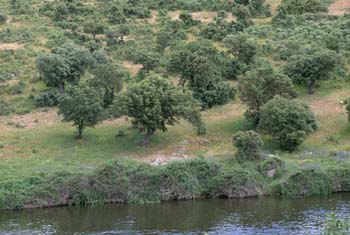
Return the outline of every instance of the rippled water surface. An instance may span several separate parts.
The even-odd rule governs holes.
[[[283,235],[287,234],[304,235],[320,234],[326,214],[333,212],[345,217],[350,216],[350,194],[338,194],[330,197],[293,199],[271,198],[228,200],[208,200],[189,202],[174,202],[157,204],[137,205],[131,205],[122,204],[91,207],[71,207],[15,211],[0,211],[0,234],[85,234],[151,234],[202,234],[263,235]]]

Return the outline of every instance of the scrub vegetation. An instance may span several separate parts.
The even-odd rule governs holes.
[[[349,100],[350,18],[350,6],[342,5],[336,0],[176,0],[172,1],[140,0],[55,0],[0,0],[0,208],[4,209],[80,205],[113,202],[153,202],[211,197],[228,198],[268,195],[298,196],[321,195],[350,191],[350,104]]]

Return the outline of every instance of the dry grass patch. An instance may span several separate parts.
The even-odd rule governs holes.
[[[337,0],[332,4],[330,5],[329,10],[329,14],[331,15],[340,16],[345,14],[346,13],[350,13],[350,0]]]
[[[131,61],[124,61],[122,64],[124,68],[125,68],[130,72],[132,76],[136,76],[139,71],[139,70],[143,68],[143,65],[141,64],[136,64]]]
[[[61,119],[58,114],[56,108],[53,108],[48,110],[42,111],[37,111],[30,113],[22,115],[13,115],[0,117],[0,130],[5,129],[12,129],[19,125],[20,126],[24,128],[34,128],[46,126],[51,126],[61,121]],[[8,125],[11,124],[13,125]]]
[[[226,120],[232,120],[240,118],[243,116],[246,109],[246,106],[238,101],[237,102],[225,105],[221,107],[215,107],[202,113],[204,120],[212,122],[214,122]]]
[[[158,11],[152,10],[151,13],[151,17],[148,19],[147,20],[148,23],[151,24],[155,24],[157,21],[158,15]]]
[[[217,18],[218,13],[213,11],[202,11],[200,12],[196,12],[192,13],[192,17],[194,20],[201,21],[203,23],[207,24],[213,21],[216,16]]]
[[[24,46],[23,44],[13,43],[0,43],[0,51],[3,50],[17,50],[23,48]]]
[[[266,3],[269,4],[270,4],[271,8],[272,15],[275,15],[277,13],[277,9],[280,4],[282,0],[266,0]]]
[[[192,16],[194,20],[200,21],[205,24],[207,24],[213,21],[216,16],[217,18],[218,14],[218,13],[214,11],[202,11],[198,12],[195,12],[191,13]],[[174,11],[169,11],[168,13],[169,17],[173,20],[177,20],[181,19],[179,17],[182,11],[181,10],[178,10]],[[231,14],[233,13],[227,13],[227,15],[225,19],[227,22],[231,22],[236,20],[236,17]]]

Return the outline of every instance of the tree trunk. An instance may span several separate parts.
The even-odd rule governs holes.
[[[147,130],[147,131],[141,144],[143,146],[147,146],[149,144],[149,140],[151,136],[152,136],[155,131],[153,130]]]
[[[310,79],[308,82],[308,94],[311,94],[309,95],[314,94],[314,90],[313,89],[315,82],[314,80]]]
[[[64,82],[61,82],[59,85],[59,89],[61,94],[63,94],[65,89],[65,85]]]
[[[76,138],[78,139],[82,139],[83,128],[83,124],[79,124],[78,129],[78,134]]]

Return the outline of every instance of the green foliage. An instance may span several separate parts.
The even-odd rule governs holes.
[[[338,217],[333,213],[332,213],[327,216],[323,233],[321,234],[324,235],[346,235],[350,233],[350,218],[344,219],[342,219]]]
[[[183,85],[187,85],[193,92],[193,96],[200,101],[203,108],[210,108],[216,105],[220,105],[228,103],[232,99],[234,98],[235,90],[229,85],[222,82],[223,79],[227,72],[227,59],[214,48],[212,44],[206,41],[201,42],[195,42],[180,46],[172,55],[168,67],[170,72],[176,72],[181,74],[181,78],[180,83]]]
[[[9,115],[11,111],[12,111],[10,106],[6,101],[1,99],[1,96],[0,99],[0,116]]]
[[[223,41],[224,44],[235,57],[237,57],[238,61],[243,64],[247,65],[252,63],[257,53],[257,49],[256,42],[252,39],[249,38],[247,34],[244,34],[240,33],[242,34],[231,35],[227,36]]]
[[[198,24],[198,22],[193,19],[191,13],[187,11],[183,11],[179,16],[180,20],[182,20],[185,25],[188,26],[192,26]]]
[[[244,132],[239,132],[233,136],[233,145],[237,148],[237,152],[235,156],[238,161],[241,162],[248,160],[254,161],[255,160],[259,160],[259,159],[261,155],[261,147],[263,146],[263,142],[259,134],[253,131],[248,131]]]
[[[153,202],[190,199],[205,197],[234,197],[255,196],[262,192],[262,188],[255,172],[249,169],[243,169],[238,165],[230,162],[221,164],[202,159],[175,161],[163,166],[156,166],[134,161],[119,160],[106,164],[89,174],[74,174],[63,171],[48,175],[42,173],[40,177],[36,176],[21,180],[8,182],[0,184],[0,209],[11,209],[29,207],[42,207],[66,205],[84,205],[108,202]]]
[[[120,67],[117,67],[111,64],[107,63],[103,63],[98,65],[92,72],[94,75],[93,79],[90,80],[90,86],[95,88],[99,90],[103,98],[104,104],[104,108],[108,108],[112,104],[116,94],[123,88],[122,80],[128,77],[128,73]]]
[[[84,24],[84,32],[88,34],[91,34],[95,40],[97,34],[102,34],[104,31],[104,25],[101,21],[101,20],[95,17],[92,18],[88,19],[87,19]]]
[[[256,17],[262,17],[266,16],[267,17],[271,16],[270,6],[265,4],[265,0],[250,0],[249,3],[249,11],[251,15],[251,16]]]
[[[348,117],[348,121],[350,124],[350,98],[345,99],[347,100],[341,101],[342,102],[341,105],[345,105],[345,107]]]
[[[239,31],[243,31],[254,24],[252,20],[250,19],[251,15],[247,6],[241,5],[237,5],[233,10],[233,16],[234,14],[237,18],[236,30]]]
[[[232,164],[226,164],[222,166],[215,177],[213,177],[212,185],[211,190],[211,194],[216,197],[225,198],[231,198],[250,197],[257,196],[264,191],[262,189],[262,184],[257,173],[246,168],[242,168],[240,165]]]
[[[34,98],[35,105],[39,107],[51,107],[56,106],[58,105],[58,101],[61,94],[59,90],[57,89],[52,89],[43,92]]]
[[[327,50],[317,50],[312,53],[293,56],[289,59],[288,64],[284,68],[285,73],[292,78],[295,82],[300,83],[307,83],[308,87],[309,94],[313,94],[313,89],[316,82],[321,80],[328,79],[330,72],[334,70],[336,66],[340,63],[339,58],[335,52]]]
[[[100,94],[92,88],[85,86],[74,86],[69,88],[65,94],[60,97],[59,102],[59,113],[63,115],[63,121],[69,122],[73,122],[73,126],[76,126],[78,130],[77,138],[82,138],[82,133],[84,128],[89,127],[93,127],[100,122],[105,118],[105,112],[103,108],[103,101]]]
[[[129,85],[127,90],[119,94],[118,95],[113,106],[114,112],[116,116],[126,115],[132,118],[132,123],[134,127],[143,132],[145,132],[145,137],[142,145],[148,145],[150,136],[157,130],[167,131],[167,125],[174,125],[180,121],[180,118],[184,118],[196,127],[199,134],[204,134],[205,130],[203,122],[202,122],[197,101],[193,99],[191,93],[185,90],[184,91],[161,77],[156,75],[151,75],[142,80]]]
[[[92,64],[91,56],[88,51],[84,50],[79,47],[72,44],[65,44],[61,46],[53,49],[51,53],[44,53],[39,55],[36,60],[37,68],[40,73],[42,78],[48,86],[53,87],[59,88],[62,93],[65,87],[66,83],[71,83],[76,84],[84,73],[88,66]]]
[[[281,177],[285,170],[285,161],[279,157],[277,156],[272,155],[268,157],[263,161],[259,164],[259,171],[264,175],[268,177],[278,178]],[[272,173],[270,176],[269,173],[272,172]]]
[[[329,195],[332,191],[332,187],[331,180],[327,173],[320,170],[310,168],[312,169],[303,169],[296,172],[288,176],[288,178],[280,180],[274,187],[275,193],[278,193],[282,195],[295,196],[299,195],[300,196],[326,195]]]
[[[159,65],[160,61],[160,57],[159,53],[151,51],[149,51],[143,50],[145,51],[140,51],[137,57],[137,58],[136,62],[142,64],[143,66],[142,70],[146,72],[146,73],[154,69]]]
[[[5,23],[7,19],[7,17],[4,13],[0,12],[0,25]]]
[[[200,33],[203,37],[217,41],[221,41],[229,34],[233,34],[231,33],[236,32],[236,24],[233,22],[226,22],[224,18],[222,17],[216,17],[213,22],[211,22],[207,25],[203,26]]]
[[[25,83],[22,81],[18,82],[18,83],[8,86],[6,90],[7,93],[10,94],[16,95],[21,94],[24,92],[25,87]]]
[[[317,130],[317,126],[315,118],[312,112],[310,111],[308,106],[296,100],[291,100],[278,96],[275,97],[275,98],[269,101],[263,106],[262,111],[261,117],[258,126],[258,128],[278,140],[279,144],[282,149],[291,151],[296,149],[304,140],[307,135]]]
[[[248,110],[246,112],[246,118],[256,125],[258,124],[261,110],[261,107],[270,100],[277,95],[287,98],[292,98],[296,97],[296,92],[293,85],[291,80],[283,74],[274,71],[270,64],[262,64],[256,68],[246,73],[244,78],[241,79],[239,84],[240,96],[241,100],[248,106]]]
[[[299,14],[310,13],[314,13],[322,11],[326,13],[327,9],[324,5],[321,0],[283,0],[279,6],[278,8],[278,12],[282,12],[286,14],[301,15]]]

